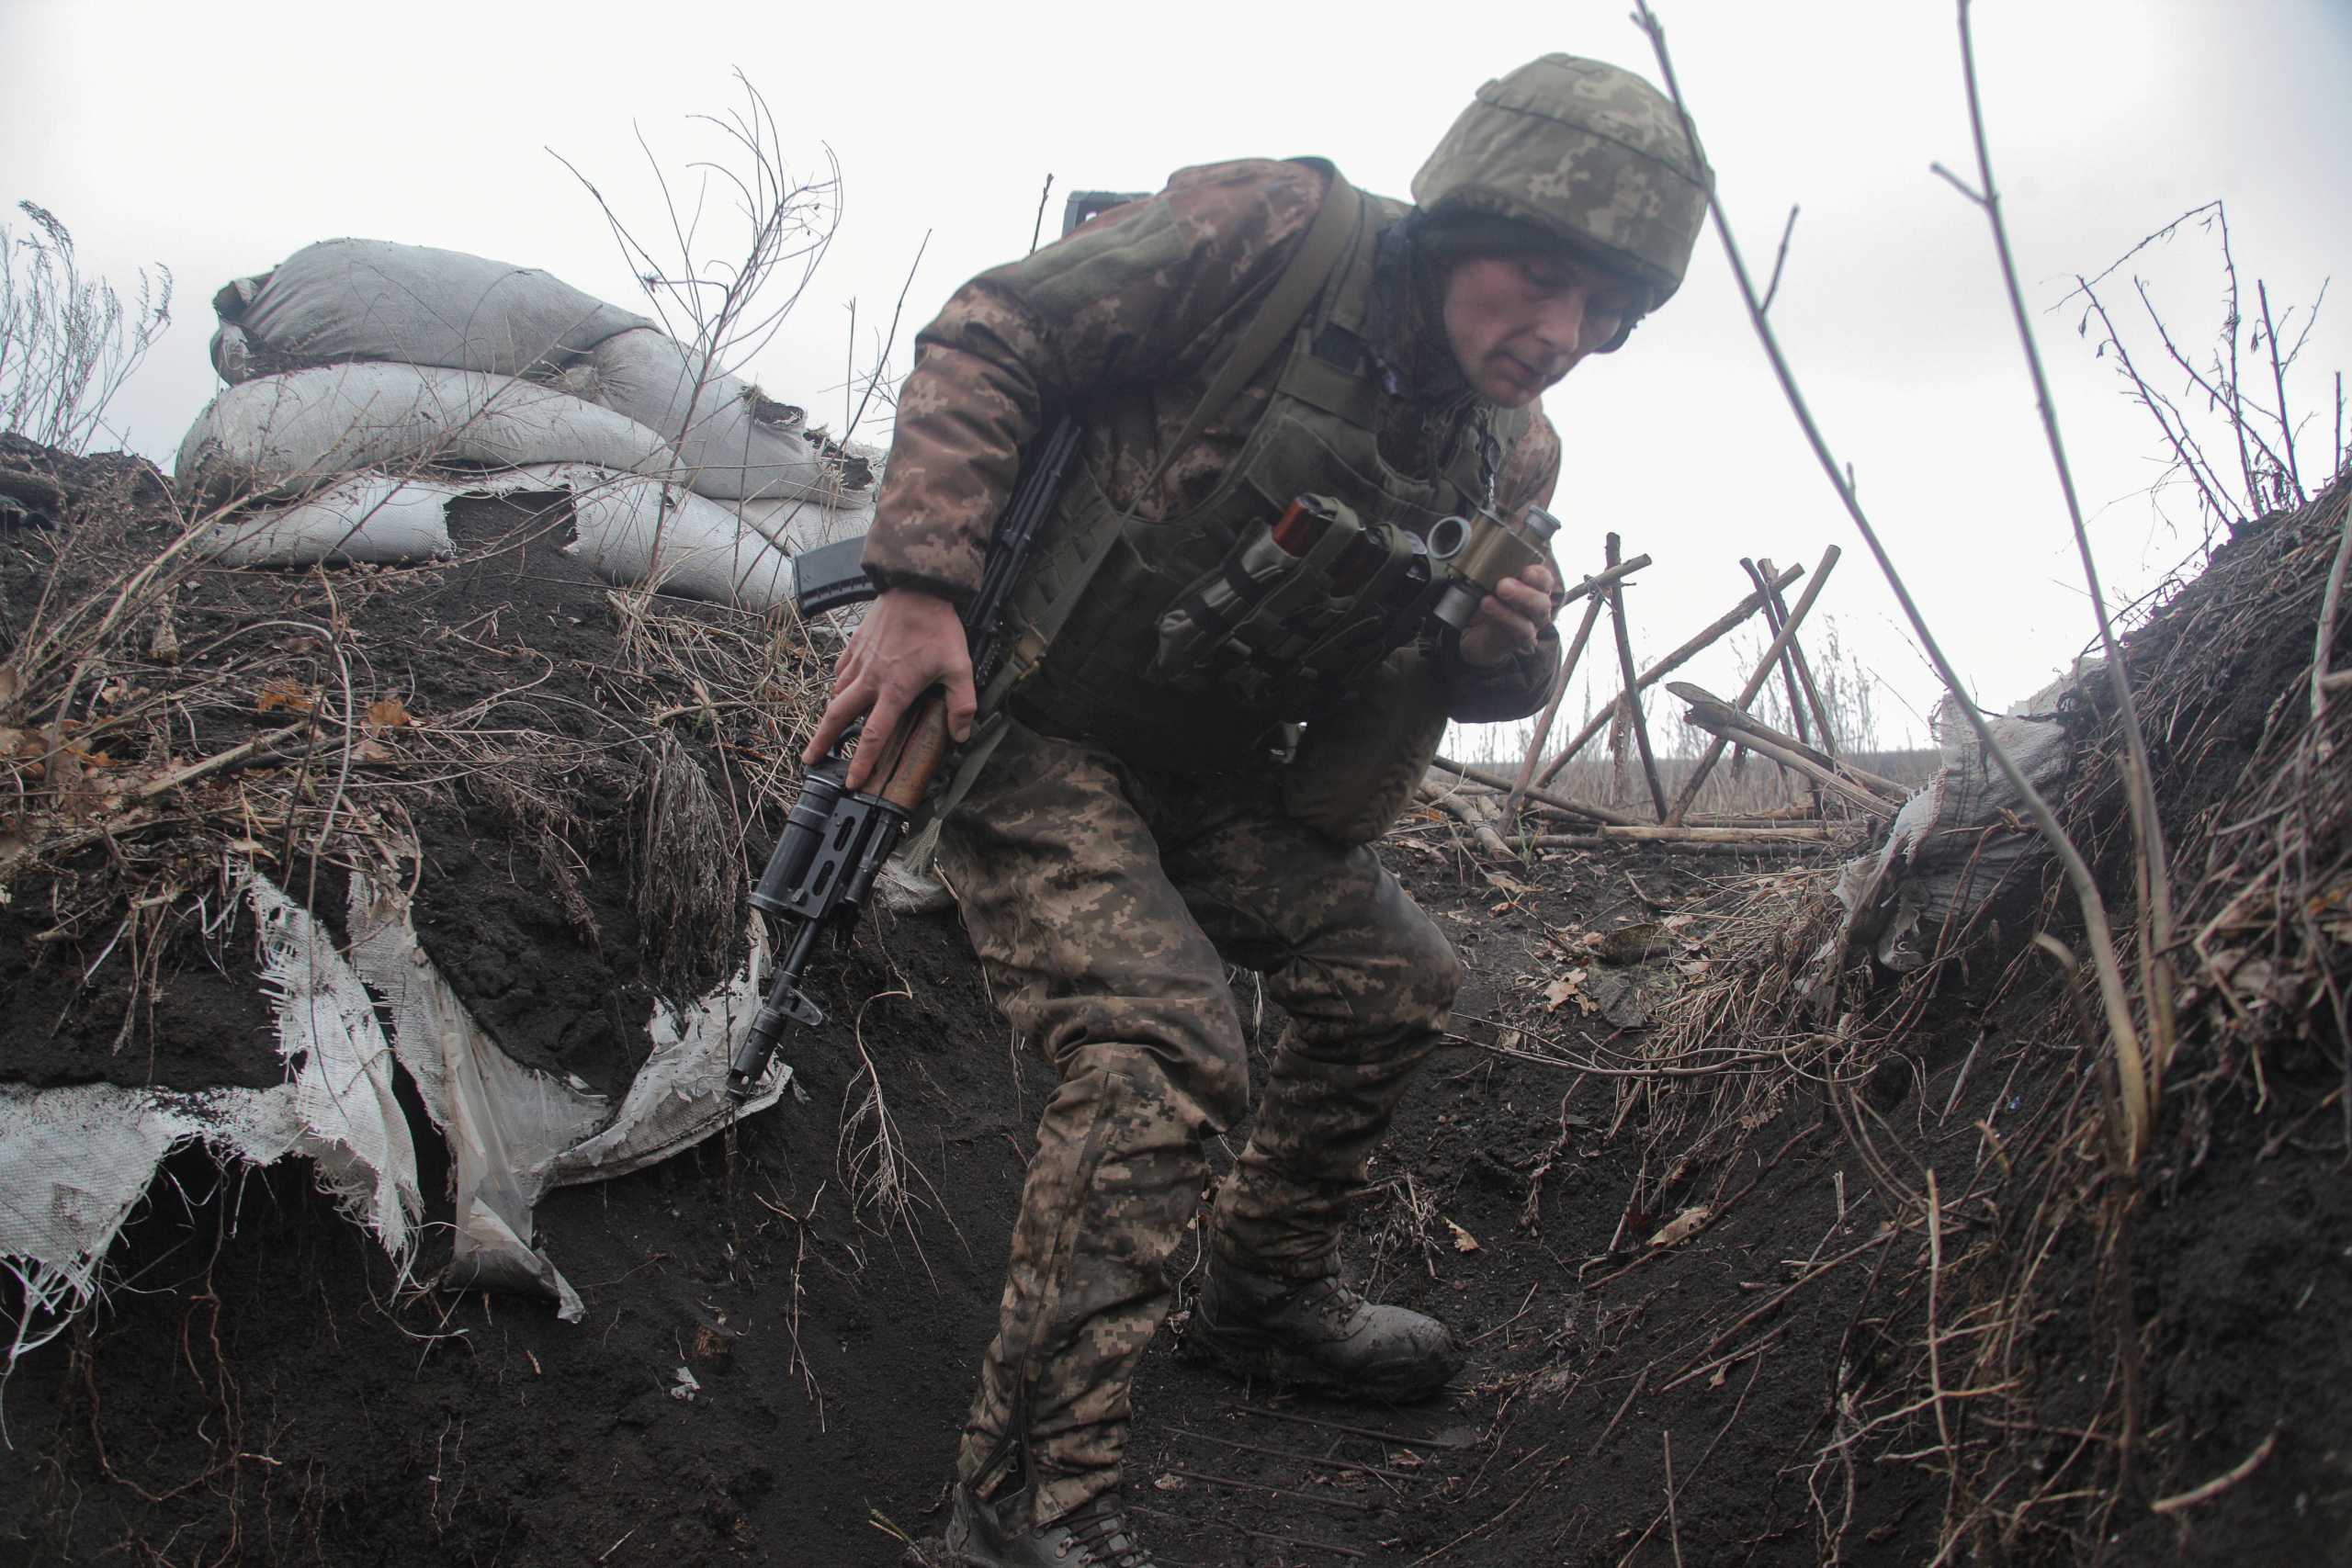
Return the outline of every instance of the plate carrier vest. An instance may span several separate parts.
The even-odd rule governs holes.
[[[1352,684],[1423,629],[1374,604],[1335,617],[1352,632],[1318,640],[1311,661],[1227,664],[1205,678],[1171,679],[1158,669],[1161,618],[1306,493],[1337,499],[1369,525],[1385,524],[1422,537],[1443,516],[1470,514],[1487,499],[1487,477],[1532,421],[1532,411],[1502,411],[1467,400],[1439,444],[1434,474],[1408,476],[1383,460],[1377,434],[1387,374],[1371,351],[1378,238],[1412,210],[1406,203],[1359,195],[1334,171],[1326,203],[1291,267],[1259,314],[1228,346],[1227,365],[1288,350],[1268,406],[1218,485],[1202,504],[1176,517],[1146,522],[1114,505],[1081,462],[1064,489],[1007,604],[1004,665],[981,674],[983,713],[1001,708],[1038,731],[1101,745],[1126,761],[1190,775],[1240,772],[1266,762],[1277,726],[1313,719],[1348,699]],[[1160,468],[1233,389],[1221,374]],[[1322,284],[1302,306],[1284,302],[1311,284],[1319,261]],[[1380,573],[1354,591],[1364,598],[1388,584]]]

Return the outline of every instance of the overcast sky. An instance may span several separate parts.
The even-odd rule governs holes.
[[[830,147],[845,180],[838,240],[791,321],[748,373],[839,427],[846,363],[861,367],[927,232],[891,374],[902,374],[912,333],[967,276],[1026,249],[1044,176],[1067,188],[1154,189],[1175,167],[1238,156],[1323,153],[1366,188],[1403,196],[1424,153],[1481,81],[1549,50],[1594,55],[1657,75],[1625,0],[1470,6],[859,6],[168,4],[0,0],[0,197],[38,200],[71,226],[89,264],[118,277],[159,261],[178,277],[177,323],[111,414],[132,447],[164,461],[216,385],[205,355],[211,291],[317,239],[352,234],[459,249],[547,269],[598,296],[643,308],[601,216],[549,150],[570,159],[649,233],[662,222],[639,133],[684,186],[717,142],[689,118],[736,105],[735,66],[764,91],[797,169],[819,174]],[[2092,634],[2062,509],[1981,213],[1928,171],[1937,159],[1973,177],[1952,6],[1942,0],[1659,0],[1678,66],[1751,267],[1767,272],[1787,209],[1803,206],[1773,319],[1808,395],[1931,622],[1981,697],[1999,706],[2038,689]],[[2267,278],[2274,308],[2306,307],[2352,247],[2341,164],[2352,130],[2352,0],[1978,0],[1978,56],[2007,217],[2111,600],[2143,592],[2197,543],[2193,509],[2179,492],[2152,497],[2163,441],[2058,303],[2076,272],[2094,273],[2187,209],[2225,197],[2241,276]],[[1894,608],[1779,397],[1711,233],[1679,297],[1613,358],[1591,360],[1545,399],[1566,450],[1558,500],[1569,570],[1597,570],[1603,531],[1657,558],[1633,599],[1636,649],[1662,653],[1745,592],[1741,553],[1811,562],[1833,541],[1849,551],[1822,607],[1922,712],[1935,685],[1896,634]],[[2221,322],[2221,267],[2212,237],[2194,229],[2139,258],[2109,289],[2141,321],[2128,277],[2144,276],[2177,341],[2201,358]],[[2352,362],[2352,299],[2323,310],[2290,392],[2310,481],[2333,466],[2335,370]],[[2162,350],[2142,331],[2131,346],[2151,369]]]

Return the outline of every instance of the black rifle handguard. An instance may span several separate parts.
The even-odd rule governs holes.
[[[820,1025],[825,1013],[801,988],[801,977],[823,931],[849,929],[953,746],[946,738],[944,699],[935,690],[909,708],[871,790],[853,792],[846,787],[851,746],[862,730],[862,720],[804,773],[802,788],[749,902],[780,929],[765,998],[729,1060],[728,1092],[740,1102],[754,1096],[787,1024]],[[1079,425],[1064,417],[1032,449],[991,536],[979,587],[962,616],[974,669],[985,668],[994,651],[999,615],[1057,496],[1078,444]],[[794,560],[795,601],[803,616],[871,599],[876,591],[857,564],[863,536],[803,553]]]

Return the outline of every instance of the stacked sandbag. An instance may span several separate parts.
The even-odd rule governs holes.
[[[308,246],[269,273],[232,282],[216,294],[212,362],[229,386],[192,423],[177,454],[175,482],[199,504],[237,508],[217,525],[221,551],[240,562],[408,561],[447,550],[447,529],[433,515],[454,495],[555,490],[571,493],[581,551],[608,577],[764,608],[788,588],[788,554],[864,530],[871,517],[871,477],[827,457],[803,429],[801,411],[772,400],[647,320],[595,299],[544,272],[439,249],[345,238]]]

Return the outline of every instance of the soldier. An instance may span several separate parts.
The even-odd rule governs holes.
[[[938,854],[1008,1018],[1061,1072],[1026,1179],[1001,1309],[959,1453],[949,1545],[967,1565],[1150,1568],[1116,1500],[1134,1367],[1171,1300],[1163,1269],[1194,1214],[1206,1173],[1204,1140],[1241,1120],[1250,1092],[1243,1033],[1224,964],[1253,968],[1289,1017],[1250,1139],[1215,1198],[1188,1347],[1235,1372],[1355,1397],[1408,1401],[1442,1389],[1464,1359],[1445,1327],[1413,1310],[1367,1302],[1338,1274],[1343,1212],[1411,1076],[1439,1039],[1461,976],[1456,955],[1368,848],[1427,761],[1444,721],[1519,717],[1539,705],[1557,664],[1554,572],[1537,563],[1501,581],[1458,629],[1399,622],[1419,537],[1447,515],[1521,516],[1550,501],[1561,451],[1537,398],[1589,354],[1611,352],[1680,284],[1711,180],[1673,107],[1644,80],[1608,64],[1551,54],[1481,88],[1413,181],[1414,206],[1357,194],[1327,164],[1247,161],[1181,171],[1165,189],[966,285],[920,337],[864,562],[882,592],[842,659],[808,759],[865,716],[851,788],[916,698],[939,686],[967,757]],[[1009,610],[1013,654],[979,693],[957,618],[1026,444],[1061,412],[1083,420],[1081,456]],[[1373,559],[1274,544],[1300,515]],[[1306,728],[1286,765],[1277,739],[1292,720]]]

